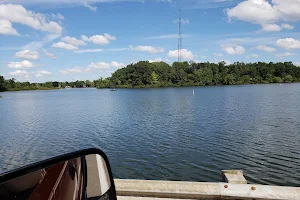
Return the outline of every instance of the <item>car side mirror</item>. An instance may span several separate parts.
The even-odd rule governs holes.
[[[57,200],[107,200],[116,200],[116,192],[112,174],[108,159],[104,152],[98,149],[87,149],[62,155],[35,163],[0,175],[0,199],[5,199],[9,200],[13,199],[22,200],[36,200],[40,199]]]

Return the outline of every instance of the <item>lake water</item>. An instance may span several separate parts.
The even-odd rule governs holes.
[[[172,88],[154,89],[120,89],[114,92],[105,89],[101,90],[93,89],[67,89],[63,90],[10,92],[1,93],[0,106],[0,172],[5,171],[46,158],[64,153],[89,147],[99,147],[106,152],[110,160],[115,178],[149,179],[195,181],[221,181],[220,169],[243,169],[248,181],[252,183],[295,186],[300,186],[300,84],[268,85]]]

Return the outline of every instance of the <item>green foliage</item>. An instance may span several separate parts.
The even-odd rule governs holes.
[[[7,89],[7,84],[3,76],[0,76],[0,92],[8,90]]]
[[[94,85],[99,89],[104,88],[114,87],[113,84],[110,83],[109,79],[105,78],[107,79],[103,79],[102,77],[100,78],[99,79],[94,81]]]
[[[217,63],[174,62],[171,66],[164,62],[157,62],[151,63],[147,61],[141,61],[134,64],[130,64],[126,67],[118,70],[113,73],[111,77],[107,78],[101,78],[93,81],[57,82],[36,83],[22,82],[17,82],[13,79],[5,80],[3,76],[0,76],[0,91],[5,91],[9,90],[13,91],[26,90],[34,90],[55,89],[69,87],[74,87],[79,88],[86,87],[109,88],[138,88],[161,87],[197,86],[214,85],[252,84],[267,83],[300,82],[300,68],[293,65],[293,62],[266,63],[262,62],[252,63],[248,63],[238,62],[228,65],[224,62]]]
[[[288,83],[293,82],[293,77],[290,75],[286,75],[284,79],[285,82]]]
[[[228,65],[224,62],[216,63],[175,62],[170,67],[167,63],[161,62],[150,63],[146,61],[142,61],[135,64],[131,64],[126,67],[116,71],[109,80],[110,84],[114,84],[116,87],[123,88],[134,88],[157,87],[197,86],[212,85],[254,84],[263,83],[275,83],[288,82],[299,81],[300,77],[300,68],[294,66],[291,62],[277,63],[266,63],[262,62],[252,63],[248,63],[238,62]]]
[[[64,82],[56,82],[58,81],[41,83],[19,82],[16,82],[15,79],[13,79],[5,80],[3,76],[0,76],[0,92],[3,91],[12,91],[31,90],[47,90],[58,89],[68,87],[75,87],[79,88],[88,87],[95,87],[95,83],[87,80],[87,81]],[[109,80],[108,83],[109,85]]]
[[[151,75],[152,83],[153,85],[154,83],[154,85],[159,83],[158,78],[159,80],[159,75],[158,75],[153,71]]]

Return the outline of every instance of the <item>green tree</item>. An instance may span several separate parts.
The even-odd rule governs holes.
[[[6,82],[3,76],[0,76],[0,92],[8,90],[7,89]]]
[[[288,83],[293,82],[293,77],[290,75],[286,75],[284,79],[285,82]]]
[[[151,75],[152,83],[152,84],[156,85],[154,84],[158,84],[159,76],[158,74],[157,74],[153,71]]]

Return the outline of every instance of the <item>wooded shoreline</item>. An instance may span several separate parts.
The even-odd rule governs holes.
[[[228,65],[224,62],[214,63],[204,62],[206,63],[184,62],[174,62],[171,66],[164,62],[157,62],[151,63],[147,61],[140,61],[140,62],[128,65],[124,68],[116,70],[110,78],[100,78],[97,80],[92,81],[58,82],[59,81],[41,83],[19,82],[12,78],[7,80],[2,76],[0,76],[0,91],[42,90],[48,90],[66,88],[87,88],[91,87],[102,88],[148,88],[171,87],[200,86],[236,85],[257,84],[280,83],[285,83],[300,82],[300,67],[295,66],[292,62],[265,63],[265,62],[248,63],[238,62]]]

